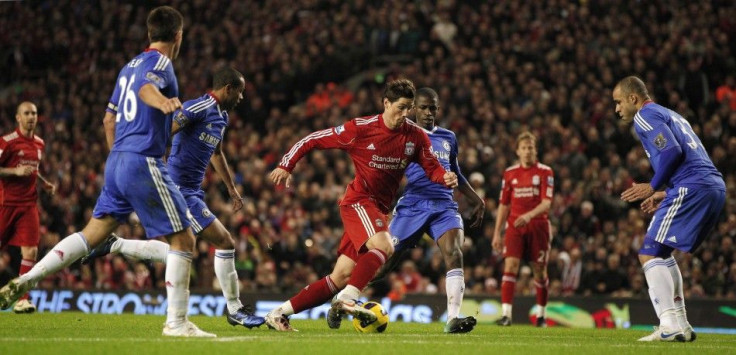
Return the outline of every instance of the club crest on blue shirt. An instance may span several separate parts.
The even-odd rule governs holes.
[[[443,140],[442,142],[442,146],[446,151],[450,151],[451,149],[450,143],[446,140]]]
[[[405,146],[405,155],[409,156],[413,155],[415,146],[416,145],[412,142],[407,142]]]
[[[666,147],[667,143],[667,139],[664,137],[662,133],[659,133],[655,138],[653,142],[656,147],[661,150]]]

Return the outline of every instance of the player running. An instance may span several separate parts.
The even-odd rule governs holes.
[[[132,212],[136,211],[149,239],[165,235],[171,244],[167,257],[165,277],[167,292],[167,318],[163,330],[164,336],[193,337],[216,337],[201,330],[187,319],[189,304],[189,277],[195,238],[190,228],[186,203],[178,188],[174,185],[162,160],[171,132],[171,114],[181,106],[178,96],[178,82],[171,62],[178,56],[183,37],[183,16],[176,10],[166,5],[153,9],[148,15],[147,24],[150,47],[127,63],[120,71],[103,120],[108,144],[112,148],[106,162],[105,182],[90,220],[82,231],[71,234],[58,243],[28,272],[13,280],[0,290],[0,308],[5,309],[47,275],[69,266],[107,238]]]
[[[687,320],[684,298],[682,275],[672,253],[674,249],[689,253],[694,252],[709,234],[717,222],[724,206],[726,189],[721,173],[714,166],[701,142],[687,121],[679,114],[653,102],[643,81],[636,76],[629,76],[620,81],[613,90],[612,95],[616,111],[624,122],[634,122],[634,127],[655,173],[650,183],[636,183],[621,194],[622,200],[629,202],[644,200],[640,206],[645,213],[654,213],[639,252],[639,257],[649,288],[649,294],[660,324],[651,335],[640,338],[639,341],[694,341],[697,335]]]
[[[204,192],[201,187],[208,166],[210,162],[227,187],[233,204],[233,212],[243,208],[242,199],[234,184],[222,147],[222,142],[229,117],[227,111],[231,110],[242,100],[245,83],[243,75],[233,68],[224,68],[215,73],[213,79],[213,91],[193,100],[185,102],[182,109],[175,112],[172,127],[173,140],[172,149],[167,164],[173,181],[179,188],[192,215],[191,221],[194,233],[216,246],[214,265],[216,276],[221,286],[228,308],[227,321],[232,325],[240,325],[250,328],[259,326],[264,323],[264,318],[253,315],[253,305],[244,306],[239,299],[239,283],[235,267],[235,241],[225,227],[210,211],[204,201]],[[119,253],[139,259],[165,262],[169,247],[166,243],[155,240],[130,240],[119,238],[113,234],[102,244],[91,251],[89,255],[82,259],[82,263],[87,263],[96,258],[112,253]]]
[[[426,233],[436,241],[444,258],[446,269],[447,321],[444,329],[445,333],[461,333],[470,332],[476,324],[476,319],[471,316],[463,318],[459,316],[465,290],[462,247],[464,236],[464,228],[462,218],[458,212],[458,205],[453,198],[453,190],[431,182],[419,165],[411,163],[405,173],[408,181],[403,194],[396,205],[389,228],[394,244],[395,252],[375,279],[379,279],[396,266],[406,252],[416,246],[417,241]],[[433,89],[427,87],[417,90],[414,110],[415,114],[415,121],[428,135],[433,153],[445,170],[454,172],[458,178],[458,188],[473,204],[471,227],[475,227],[481,225],[485,209],[485,202],[473,189],[461,172],[458,163],[458,146],[456,137],[452,131],[436,126],[436,120],[440,107],[438,95]],[[330,328],[339,328],[342,317],[331,311],[327,318]]]
[[[43,178],[39,172],[39,167],[43,154],[45,145],[43,140],[34,134],[38,119],[38,113],[36,105],[30,102],[23,102],[17,107],[16,118],[18,125],[15,131],[3,136],[0,140],[0,249],[4,248],[9,245],[20,247],[21,255],[19,274],[22,275],[29,271],[36,263],[40,236],[40,228],[39,213],[37,205],[37,179],[44,183],[40,185],[53,196],[56,186]],[[28,292],[22,295],[13,308],[14,313],[30,313],[35,312],[36,308],[29,300]]]
[[[546,306],[548,298],[548,281],[547,272],[548,254],[552,238],[550,223],[547,216],[553,198],[554,176],[551,167],[537,162],[536,136],[529,132],[521,132],[516,141],[519,163],[510,167],[504,172],[492,243],[492,247],[497,250],[503,250],[504,259],[504,269],[501,288],[502,308],[502,316],[496,323],[502,326],[510,326],[512,322],[512,307],[516,280],[521,258],[531,263],[536,291],[537,310],[536,315],[536,327],[546,327]],[[504,223],[506,227],[505,239],[501,234]]]
[[[412,161],[418,163],[434,183],[453,188],[457,186],[457,176],[443,168],[431,152],[431,144],[426,134],[408,119],[415,97],[414,84],[405,78],[387,83],[383,97],[384,113],[369,117],[356,118],[340,126],[315,132],[298,141],[283,158],[278,166],[269,176],[276,185],[284,183],[288,188],[291,178],[291,172],[299,160],[313,149],[341,149],[346,151],[353,161],[356,173],[355,179],[348,185],[344,196],[340,203],[340,211],[345,231],[340,243],[337,262],[331,274],[309,285],[292,298],[268,313],[266,317],[266,324],[271,328],[281,331],[293,330],[288,321],[288,316],[325,303],[340,291],[332,303],[332,312],[345,313],[367,322],[375,321],[376,315],[356,303],[362,290],[395,250],[388,231],[387,215],[406,168]]]

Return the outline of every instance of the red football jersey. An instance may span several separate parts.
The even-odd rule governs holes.
[[[384,123],[382,114],[370,117],[356,118],[340,126],[315,132],[298,141],[281,160],[279,167],[291,172],[299,160],[312,149],[341,149],[346,151],[352,158],[356,173],[355,179],[347,186],[346,193],[340,204],[349,205],[365,199],[373,199],[384,214],[388,213],[406,168],[410,162],[415,162],[422,166],[430,179],[434,182],[444,185],[444,178],[445,171],[430,150],[431,145],[428,136],[418,126],[408,121],[395,130],[390,130]]]
[[[552,199],[554,187],[554,175],[552,169],[548,166],[537,162],[528,168],[524,168],[519,164],[510,167],[504,172],[501,191],[499,200],[501,204],[510,205],[510,212],[507,221],[509,225],[513,225],[516,218],[525,213],[535,208],[544,199]],[[547,219],[547,213],[543,213],[533,219]]]
[[[27,176],[7,176],[0,179],[0,205],[11,206],[35,205],[37,201],[37,194],[36,183],[39,165],[41,160],[45,145],[43,140],[37,136],[30,138],[23,136],[17,128],[15,131],[0,138],[0,167],[9,168],[25,165],[29,165],[35,168],[34,172]]]

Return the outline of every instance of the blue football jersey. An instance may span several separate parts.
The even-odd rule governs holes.
[[[173,181],[182,188],[199,189],[204,179],[206,169],[216,148],[223,138],[224,132],[228,122],[228,114],[220,108],[216,98],[210,94],[206,94],[198,98],[183,103],[183,108],[174,114],[174,119],[182,128],[174,137],[171,151],[168,161],[169,170]]]
[[[405,203],[409,203],[420,200],[453,200],[453,189],[444,186],[430,181],[425,172],[417,163],[410,163],[405,173],[407,180],[407,184],[400,202]],[[467,181],[461,172],[457,160],[458,150],[456,137],[452,131],[436,126],[430,131],[425,130],[430,140],[432,152],[446,171],[451,171],[456,173],[460,184],[464,184]]]
[[[115,89],[108,103],[107,111],[116,115],[115,136],[112,151],[133,152],[152,157],[162,157],[165,153],[171,130],[171,115],[166,115],[159,110],[145,104],[138,96],[139,90],[146,84],[154,84],[165,97],[172,98],[178,96],[178,83],[170,59],[155,49],[147,49],[125,65],[118,75]]]
[[[668,187],[725,188],[721,173],[715,168],[700,140],[693,131],[689,123],[680,114],[655,103],[646,103],[634,117],[635,130],[641,141],[652,166],[655,172],[665,169],[659,158],[662,151],[678,145],[682,151],[682,157],[669,180],[665,182]]]

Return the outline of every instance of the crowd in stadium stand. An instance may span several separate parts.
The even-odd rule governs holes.
[[[729,1],[597,1],[501,2],[467,1],[269,0],[223,3],[208,1],[175,1],[173,5],[185,15],[184,44],[175,65],[183,100],[197,97],[210,87],[212,69],[230,64],[247,77],[246,98],[232,114],[224,149],[246,202],[243,210],[232,214],[226,189],[214,172],[209,173],[203,186],[210,208],[237,238],[236,264],[243,292],[263,291],[292,292],[330,272],[342,231],[337,202],[353,175],[347,155],[333,151],[312,153],[295,169],[293,189],[275,189],[266,177],[289,147],[308,132],[338,125],[353,117],[379,113],[383,83],[395,77],[409,77],[418,87],[431,86],[440,94],[440,124],[458,133],[461,169],[486,201],[487,211],[483,227],[466,230],[464,253],[467,294],[499,295],[502,258],[490,245],[502,173],[515,159],[515,135],[527,128],[539,137],[539,160],[555,169],[555,195],[550,213],[554,238],[549,260],[550,296],[599,295],[646,297],[647,287],[636,255],[650,219],[633,204],[623,203],[618,196],[630,183],[648,181],[652,175],[650,165],[630,126],[618,124],[610,91],[618,79],[634,74],[643,77],[657,102],[678,111],[690,121],[728,185],[727,203],[717,227],[698,251],[691,255],[676,253],[685,281],[686,297],[736,297],[736,3]],[[119,68],[147,44],[145,27],[146,1],[124,4],[113,1],[5,3],[0,8],[0,111],[3,133],[13,130],[16,105],[25,99],[37,103],[41,117],[38,132],[48,147],[40,170],[59,185],[56,196],[41,195],[42,255],[64,236],[80,229],[89,217],[101,187],[106,155],[102,118]],[[40,288],[162,290],[164,266],[110,255],[88,266],[76,265],[39,283]],[[435,293],[444,290],[444,263],[437,247],[425,239],[387,279],[368,291],[398,299],[409,293]],[[217,289],[212,263],[214,249],[199,240],[192,273],[192,290]],[[0,251],[0,285],[17,273],[17,250],[10,248]],[[517,283],[517,296],[534,294],[530,269],[522,266]],[[129,238],[145,238],[142,228],[123,224],[117,232]],[[461,212],[468,205],[460,198]]]

